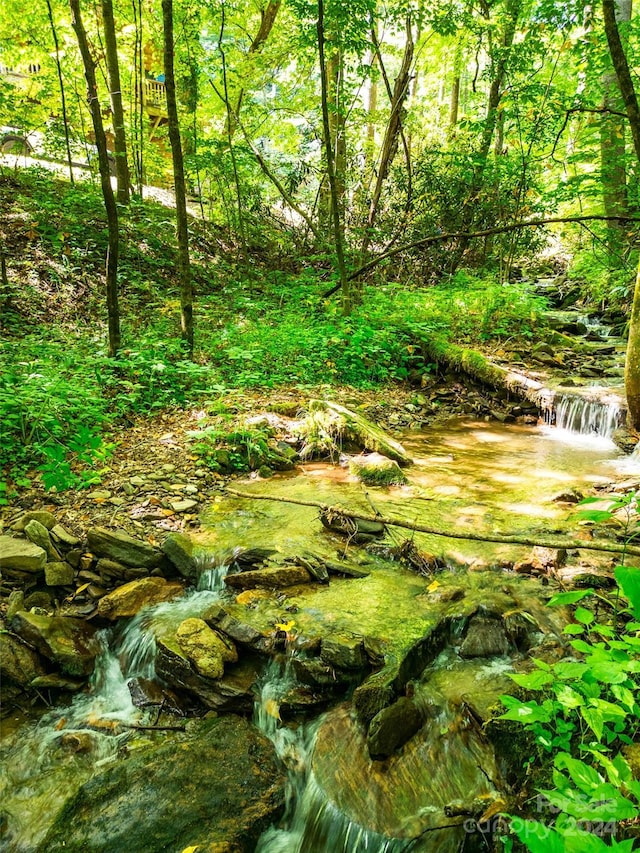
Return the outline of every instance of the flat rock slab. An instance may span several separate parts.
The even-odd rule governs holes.
[[[275,589],[310,583],[312,579],[310,572],[302,566],[286,565],[265,569],[248,571],[236,574],[227,575],[225,579],[226,585],[234,589],[244,590],[258,588]]]
[[[0,569],[6,569],[37,573],[44,569],[47,558],[46,550],[27,540],[4,536],[0,536]]]
[[[112,592],[102,597],[98,604],[98,615],[113,620],[135,616],[142,608],[168,601],[181,595],[184,590],[182,584],[178,582],[169,582],[162,578],[152,577],[147,577],[138,580],[134,580],[117,588]]]
[[[106,528],[94,528],[88,532],[87,538],[90,550],[97,555],[106,557],[130,567],[139,567],[151,569],[159,565],[163,557],[162,552],[145,541],[136,539],[120,530],[110,530]]]
[[[152,851],[213,850],[253,850],[262,831],[279,817],[284,804],[284,777],[271,743],[243,718],[230,716],[200,721],[183,734],[176,734],[154,746],[117,762],[82,786],[58,814],[38,853],[148,853]]]

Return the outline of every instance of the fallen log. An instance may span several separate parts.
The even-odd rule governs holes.
[[[581,549],[616,554],[630,555],[640,557],[640,547],[603,540],[592,540],[572,539],[554,535],[535,537],[531,536],[500,534],[496,533],[488,534],[447,530],[409,522],[399,519],[386,518],[379,514],[369,514],[348,510],[338,506],[331,506],[318,502],[287,498],[280,496],[254,494],[227,487],[226,492],[235,497],[254,500],[266,500],[316,508],[324,513],[341,514],[348,518],[397,527],[446,538],[502,544],[535,546],[556,549]]]

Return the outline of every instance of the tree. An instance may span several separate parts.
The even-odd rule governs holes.
[[[613,65],[628,118],[636,157],[640,164],[640,106],[625,50],[620,35],[616,13],[616,0],[602,0],[605,32]],[[640,432],[640,265],[639,265],[630,317],[625,369],[625,389],[627,400],[629,426]]]
[[[129,188],[130,184],[123,105],[113,8],[112,0],[102,0],[102,15],[105,40],[105,48],[115,140],[115,164],[117,180],[117,196],[120,203],[126,205],[129,201]]]
[[[174,65],[173,2],[169,0],[162,0],[164,47],[164,68],[167,103],[168,129],[172,155],[176,214],[176,226],[178,246],[178,261],[177,268],[181,299],[181,327],[183,340],[187,343],[189,355],[193,356],[194,342],[193,317],[193,291],[190,266],[188,227],[186,204],[186,192],[183,157],[176,96]]]
[[[69,0],[73,25],[82,59],[87,87],[87,97],[93,125],[97,150],[102,191],[107,218],[108,230],[108,246],[106,264],[106,294],[108,321],[109,357],[115,357],[120,347],[120,323],[117,278],[119,247],[119,236],[118,213],[111,182],[107,145],[97,88],[95,69],[95,61],[91,54],[86,32],[81,17],[80,0]]]

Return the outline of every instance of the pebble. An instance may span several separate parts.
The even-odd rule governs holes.
[[[135,487],[144,486],[146,478],[142,476],[135,476],[129,479],[129,484]]]
[[[198,493],[198,489],[199,488],[194,485],[189,484],[184,486],[184,493],[194,495]]]
[[[88,498],[98,501],[103,501],[108,500],[111,496],[111,492],[107,490],[96,490],[88,493]]]
[[[197,501],[188,499],[183,500],[171,501],[170,504],[171,508],[176,512],[182,513],[194,508],[197,506]]]

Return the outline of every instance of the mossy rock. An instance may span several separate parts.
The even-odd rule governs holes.
[[[357,477],[363,483],[368,486],[378,486],[382,487],[394,485],[403,485],[408,482],[407,478],[397,462],[376,452],[369,454],[349,458],[349,467],[350,473]]]

